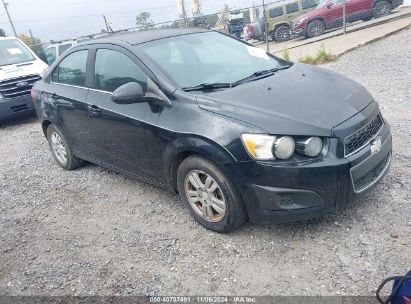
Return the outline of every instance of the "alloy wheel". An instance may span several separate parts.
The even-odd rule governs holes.
[[[225,199],[222,190],[216,181],[209,175],[202,171],[196,170],[188,173],[186,176],[184,184],[185,193],[192,208],[200,217],[209,222],[220,222],[224,217],[227,208]]]
[[[376,12],[376,14],[375,14],[377,18],[383,17],[388,15],[390,11],[390,9],[388,5],[384,3],[378,4],[378,2],[375,8]]]
[[[63,141],[59,134],[56,132],[52,132],[51,137],[51,144],[52,150],[55,156],[60,163],[64,165],[67,163],[67,151]]]

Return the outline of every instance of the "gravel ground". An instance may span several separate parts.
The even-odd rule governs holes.
[[[220,235],[206,230],[196,224],[174,194],[94,165],[88,165],[76,171],[66,172],[59,168],[53,159],[37,121],[33,118],[3,125],[0,129],[0,295],[234,295],[372,295],[378,284],[387,276],[404,274],[411,266],[410,246],[411,242],[411,104],[411,30],[407,30],[347,54],[327,67],[352,77],[367,87],[379,102],[384,116],[392,126],[394,141],[393,163],[390,172],[374,190],[351,208],[326,218],[299,223],[275,225],[245,225],[230,235]]]

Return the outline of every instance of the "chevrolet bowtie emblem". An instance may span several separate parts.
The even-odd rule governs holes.
[[[371,154],[376,154],[380,152],[382,145],[381,139],[382,138],[378,139],[372,142],[371,147]]]

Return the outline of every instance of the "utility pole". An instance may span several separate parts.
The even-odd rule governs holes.
[[[263,10],[263,17],[265,28],[265,33],[266,47],[266,51],[269,52],[270,50],[269,45],[268,32],[268,28],[269,26],[267,16],[265,4],[265,0],[262,0]]]
[[[346,0],[343,0],[343,33],[345,36],[346,32]]]
[[[12,21],[9,13],[8,10],[7,5],[8,7],[8,3],[4,3],[6,2],[3,0],[2,1],[3,5],[5,9],[7,15],[12,28],[14,33],[15,37],[17,37],[17,33],[15,29],[14,25]]]

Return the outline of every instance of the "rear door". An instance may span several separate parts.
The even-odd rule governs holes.
[[[95,157],[97,161],[102,163],[154,181],[159,179],[153,172],[151,162],[152,152],[149,148],[155,140],[156,129],[152,120],[157,119],[158,115],[152,105],[146,102],[126,105],[115,104],[111,99],[112,92],[122,85],[131,82],[138,82],[146,91],[147,85],[147,71],[134,55],[121,47],[107,45],[103,45],[95,50],[93,75],[94,87],[90,92],[88,96],[90,124]]]
[[[351,22],[367,18],[368,17],[372,15],[373,0],[347,0],[346,3],[346,9],[348,22]]]
[[[51,80],[46,93],[45,91],[45,96],[53,106],[55,113],[56,121],[60,126],[64,134],[70,143],[76,154],[83,156],[90,156],[90,137],[88,117],[88,110],[86,102],[89,91],[87,87],[87,72],[89,60],[89,51],[86,49],[79,49],[69,54],[63,58],[53,71],[51,75]]]

